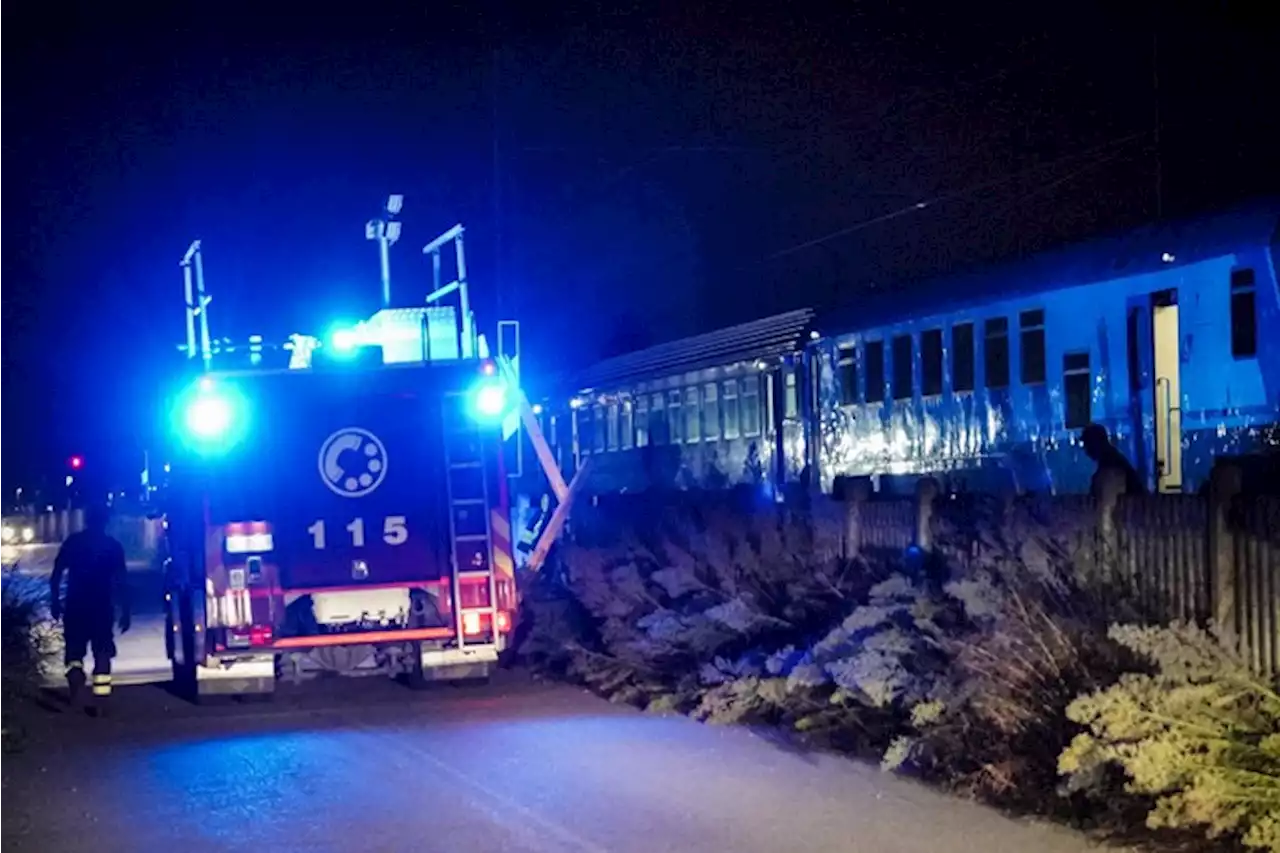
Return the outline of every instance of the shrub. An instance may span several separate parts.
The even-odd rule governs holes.
[[[1067,717],[1067,706],[1079,693],[1109,684],[1130,664],[1122,649],[1108,640],[1095,608],[1096,595],[1081,589],[1047,584],[1042,579],[1026,576],[961,581],[948,586],[948,593],[963,604],[971,619],[966,630],[945,636],[941,642],[950,663],[945,683],[936,688],[931,699],[911,709],[916,738],[897,744],[885,765],[909,764],[971,795],[1021,809],[1061,812],[1077,804],[1057,799],[1056,758],[1078,729]]]
[[[1157,798],[1146,820],[1150,827],[1206,827],[1210,837],[1239,832],[1247,845],[1280,852],[1280,698],[1272,684],[1252,674],[1242,660],[1206,631],[1185,624],[1165,628],[1116,625],[1109,634],[1117,642],[1152,661],[1157,669],[1154,674],[1126,674],[1116,685],[1078,697],[1068,708],[1068,718],[1088,729],[1076,737],[1060,757],[1059,768],[1074,789],[1091,789],[1108,765],[1119,765],[1129,777],[1129,790]]]
[[[1132,657],[1106,636],[1108,613],[1125,611],[1126,595],[1098,581],[1088,560],[1082,560],[1074,529],[1060,518],[1044,513],[1034,499],[1005,506],[992,499],[951,502],[942,512],[935,528],[941,552],[948,555],[952,575],[934,612],[949,613],[944,628],[932,634],[940,669],[928,691],[917,690],[910,712],[910,733],[894,739],[881,762],[888,769],[910,769],[974,796],[1022,810],[1068,813],[1082,803],[1057,797],[1057,757],[1079,728],[1067,718],[1067,707],[1078,694],[1106,686],[1135,665]]]
[[[4,733],[6,749],[12,745],[12,714],[23,702],[33,697],[43,682],[43,663],[60,642],[59,627],[42,616],[49,596],[45,579],[22,574],[15,566],[6,566],[0,579],[0,675],[3,685]]]
[[[775,506],[736,507],[725,497],[685,493],[657,499],[647,495],[613,499],[575,519],[575,542],[562,545],[556,557],[565,570],[562,591],[578,603],[588,625],[579,627],[576,640],[560,636],[549,642],[549,633],[563,632],[565,619],[543,616],[543,626],[535,625],[525,645],[539,653],[544,667],[557,658],[552,646],[559,645],[558,674],[583,682],[618,701],[695,708],[704,692],[732,679],[764,676],[764,662],[770,651],[808,639],[845,613],[870,574],[857,570],[841,558],[843,529],[837,507],[823,502],[803,513],[779,511]]]
[[[930,695],[935,677],[945,668],[945,660],[940,654],[940,642],[944,629],[939,623],[943,608],[927,588],[899,573],[870,588],[867,600],[818,642],[790,673],[791,683],[809,685],[831,684],[864,704],[878,708],[908,706]]]

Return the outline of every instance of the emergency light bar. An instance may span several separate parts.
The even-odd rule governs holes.
[[[507,381],[501,374],[492,360],[486,359],[481,362],[481,378],[473,384],[468,399],[469,412],[473,418],[483,421],[499,421],[507,414],[513,396],[510,392]]]
[[[248,404],[232,385],[217,381],[205,375],[179,396],[174,413],[174,429],[190,448],[200,453],[214,453],[227,449],[243,435],[248,421]]]

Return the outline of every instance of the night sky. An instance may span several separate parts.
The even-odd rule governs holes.
[[[6,16],[3,163],[3,478],[5,491],[62,473],[63,459],[80,452],[98,474],[133,484],[161,394],[181,366],[175,347],[184,336],[178,261],[192,238],[203,239],[215,335],[318,333],[337,317],[365,317],[378,307],[377,257],[362,228],[391,191],[405,194],[404,239],[392,249],[393,286],[403,300],[428,290],[421,245],[456,222],[464,222],[479,321],[490,330],[501,313],[522,319],[530,378],[615,352],[801,305],[849,304],[859,293],[1148,221],[1157,216],[1156,163],[1162,164],[1162,214],[1185,215],[1280,191],[1275,21],[1241,2],[1190,15],[1145,5],[1120,14],[1074,3],[1051,15],[1038,4],[853,3],[837,14],[780,4],[545,4],[347,4],[348,17],[326,5],[154,4],[31,4]],[[889,215],[933,198],[937,204],[900,216]]]

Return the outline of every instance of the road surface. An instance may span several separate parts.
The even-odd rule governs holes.
[[[878,851],[924,853],[1072,853],[1094,849],[1083,837],[1058,827],[1019,822],[851,761],[789,750],[743,728],[718,727],[616,707],[571,688],[539,685],[505,672],[494,685],[475,688],[442,687],[417,694],[381,678],[315,683],[278,695],[272,704],[192,707],[155,686],[124,688],[107,721],[43,710],[36,715],[26,748],[4,758],[3,847],[4,851],[130,851],[271,851],[428,851],[582,853]]]

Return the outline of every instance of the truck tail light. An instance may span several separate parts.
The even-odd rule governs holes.
[[[462,614],[462,621],[463,633],[467,635],[476,635],[481,633],[482,626],[480,613],[475,611],[467,611]]]
[[[500,633],[506,633],[510,631],[512,626],[512,621],[510,612],[506,611],[498,611],[496,614],[496,630]]]
[[[264,521],[254,521],[250,522],[233,522],[225,525],[225,548],[228,554],[268,553],[274,551],[274,541],[270,526]]]
[[[240,628],[231,628],[227,630],[226,641],[226,649],[239,649],[268,646],[272,644],[274,637],[273,627],[269,625],[254,625]]]

